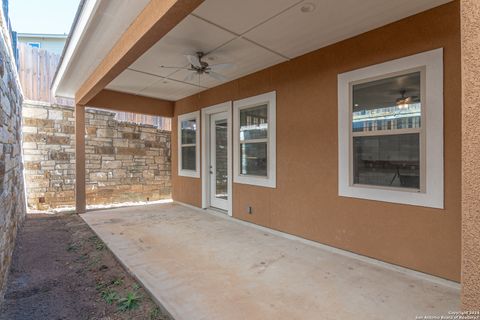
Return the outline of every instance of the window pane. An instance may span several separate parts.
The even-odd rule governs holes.
[[[353,175],[355,184],[395,187],[414,188],[420,189],[419,169],[420,163],[420,152],[419,133],[413,134],[353,137]]]
[[[241,150],[240,154],[241,174],[246,175],[263,176],[267,176],[267,142],[263,143],[245,143],[240,145]]]
[[[190,170],[195,171],[196,169],[196,147],[194,146],[189,146],[187,147],[182,147],[181,152],[182,150],[182,169],[185,170]]]
[[[216,142],[215,151],[216,179],[216,188],[215,197],[222,199],[228,199],[228,127],[227,120],[219,120],[215,122],[215,144]]]
[[[258,139],[263,139],[267,138],[268,126],[268,104],[259,106],[240,110],[240,141]]]
[[[195,144],[196,142],[196,121],[197,120],[194,119],[190,120],[186,120],[181,122],[181,138],[182,144]]]
[[[353,132],[377,131],[413,128],[420,128],[421,124],[421,84],[421,72],[415,72],[409,74],[358,84],[353,86],[353,121],[352,126]]]

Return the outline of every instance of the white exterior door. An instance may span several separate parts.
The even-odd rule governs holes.
[[[229,186],[229,175],[231,174],[229,171],[229,153],[228,153],[230,141],[229,140],[229,129],[228,112],[221,112],[210,115],[209,150],[209,162],[208,166],[209,180],[209,188],[210,206],[227,211],[229,206],[229,200],[228,198],[230,193]]]

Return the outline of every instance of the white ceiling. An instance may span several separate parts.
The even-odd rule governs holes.
[[[208,53],[204,60],[210,64],[225,63],[234,63],[233,67],[219,72],[230,81],[339,41],[343,40],[445,3],[451,0],[398,0],[392,1],[376,0],[243,0],[207,0],[106,87],[109,89],[170,100],[177,100],[218,85],[223,82],[206,76],[202,76],[189,83],[185,81],[189,71],[179,68],[189,66],[184,55],[200,51]],[[312,12],[302,13],[306,6],[315,8]]]

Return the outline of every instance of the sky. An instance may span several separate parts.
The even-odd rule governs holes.
[[[31,33],[68,34],[72,23],[80,0],[9,0],[9,13],[13,30],[22,33]]]

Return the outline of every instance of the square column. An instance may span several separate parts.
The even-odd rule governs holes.
[[[462,53],[462,281],[462,309],[470,311],[480,310],[480,25],[480,0],[461,0],[461,31]]]
[[[86,185],[85,172],[86,174],[85,165],[85,106],[79,105],[77,104],[75,107],[75,156],[76,160],[75,164],[76,170],[75,174],[76,178],[75,189],[75,194],[76,214],[86,213]]]

